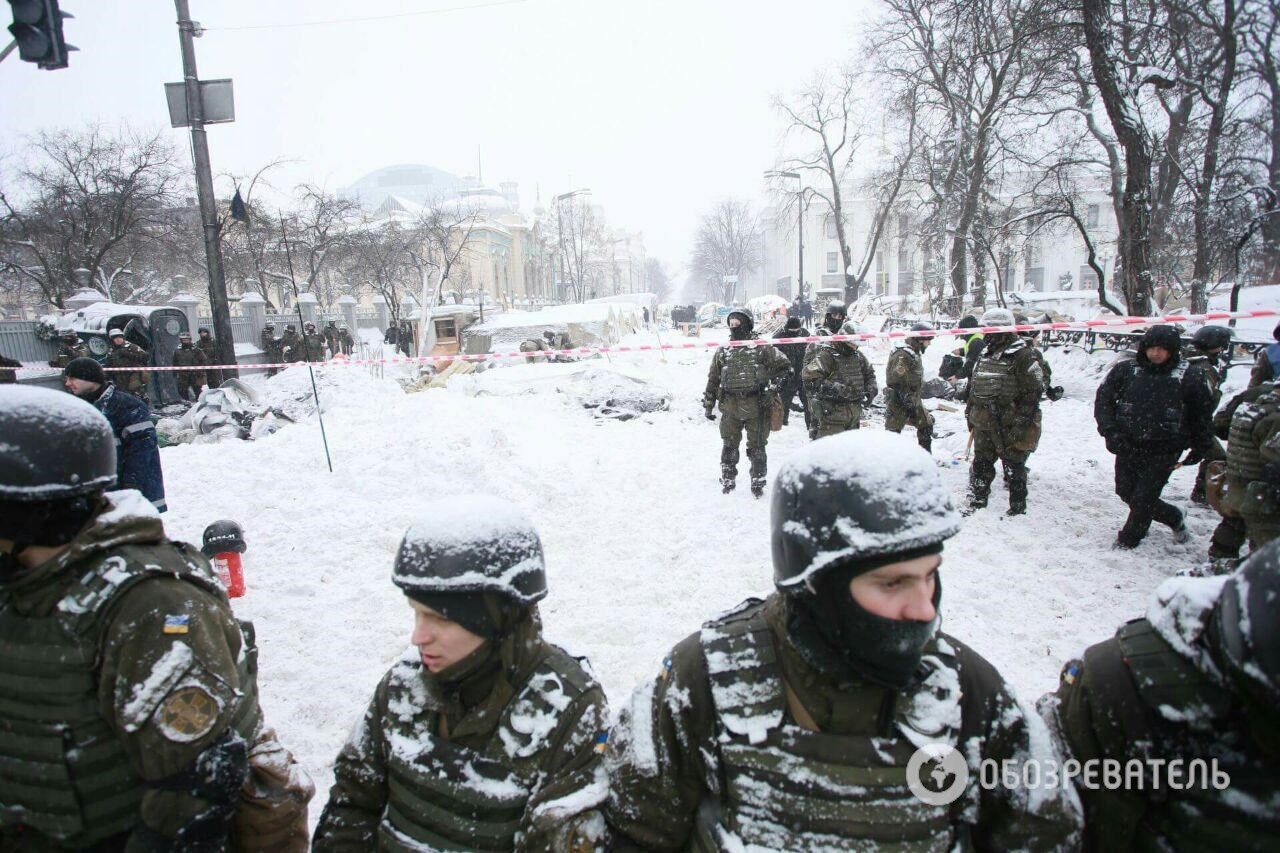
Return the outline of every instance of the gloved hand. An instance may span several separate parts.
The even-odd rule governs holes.
[[[1066,390],[1061,386],[1051,386],[1044,391],[1047,398],[1048,399],[1055,402],[1063,398]]]
[[[1133,446],[1126,436],[1119,432],[1114,431],[1104,436],[1107,450],[1116,456],[1132,454]]]
[[[848,401],[851,397],[850,389],[846,384],[832,380],[825,380],[818,387],[818,396],[823,399],[838,401]]]
[[[864,404],[866,407],[870,407],[873,403],[877,396],[877,393],[868,393],[865,397]]]
[[[716,416],[714,410],[710,407],[706,407],[704,411],[706,419],[710,421],[716,421]]]

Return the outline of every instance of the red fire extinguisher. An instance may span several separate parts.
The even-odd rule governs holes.
[[[219,520],[210,525],[204,530],[202,552],[211,560],[213,567],[229,598],[243,597],[246,589],[244,579],[241,555],[247,550],[241,527],[233,520]]]

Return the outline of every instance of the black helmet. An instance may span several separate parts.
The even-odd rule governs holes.
[[[1280,598],[1280,540],[1273,540],[1246,559],[1224,585],[1214,615],[1214,632],[1220,646],[1219,651],[1233,681],[1261,697],[1272,707],[1280,703],[1280,609],[1276,606]]]
[[[392,581],[407,593],[442,594],[491,591],[507,598],[517,605],[532,605],[547,595],[544,558],[540,539],[531,521],[519,508],[505,500],[485,496],[440,499],[427,505],[422,520],[410,526],[401,541],[395,560]]]
[[[748,331],[754,329],[754,322],[750,312],[742,308],[731,309],[726,317],[726,324],[728,324],[729,320],[737,315],[742,321],[741,327]]]
[[[1195,332],[1192,339],[1194,346],[1201,351],[1230,348],[1233,335],[1232,331],[1229,327],[1210,325],[1202,327]]]
[[[925,331],[934,331],[935,327],[930,323],[924,321],[913,323],[910,327],[910,331],[916,332]]]
[[[210,329],[208,327],[200,326],[197,331],[198,334],[202,334],[211,333]]]
[[[832,302],[827,305],[824,313],[824,317],[838,314],[846,317],[847,313],[846,305],[841,302]]]
[[[835,564],[936,546],[959,531],[960,521],[931,456],[913,441],[898,434],[876,431],[853,431],[817,440],[788,461],[778,474],[772,498],[772,549],[775,586],[784,591],[802,589],[814,575]]]
[[[211,557],[215,554],[229,552],[244,553],[247,549],[243,534],[243,530],[237,522],[225,519],[214,522],[207,527],[203,534],[202,551],[206,557]]]
[[[92,405],[70,394],[50,389],[17,385],[0,386],[0,432],[6,450],[0,454],[0,500],[27,503],[55,501],[90,494],[104,490],[116,481],[116,452],[113,432],[106,418]]]
[[[977,319],[972,315],[967,315],[961,318],[957,324],[957,328],[967,329],[968,328],[977,328],[979,324]]]

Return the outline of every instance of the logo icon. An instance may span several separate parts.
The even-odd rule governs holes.
[[[930,743],[922,746],[914,753],[908,763],[906,771],[908,788],[916,798],[927,804],[935,806],[946,806],[959,799],[969,780],[969,769],[962,755],[951,745],[944,743]]]

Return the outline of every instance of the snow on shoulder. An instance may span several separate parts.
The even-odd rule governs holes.
[[[470,495],[436,500],[425,505],[422,517],[410,526],[401,542],[394,579],[402,588],[431,592],[454,592],[501,590],[527,604],[537,600],[541,595],[528,596],[520,593],[522,575],[543,573],[545,569],[540,538],[531,520],[520,508],[508,501],[490,496]],[[415,566],[417,570],[406,570],[404,566]]]
[[[856,430],[814,441],[794,456],[780,470],[774,490],[795,495],[804,480],[820,490],[825,484],[844,481],[875,502],[858,507],[859,518],[837,515],[832,531],[789,530],[789,534],[839,541],[839,546],[820,548],[804,571],[787,582],[802,583],[814,572],[834,562],[874,554],[911,550],[947,539],[960,530],[960,519],[931,456],[912,439],[887,431]]]

